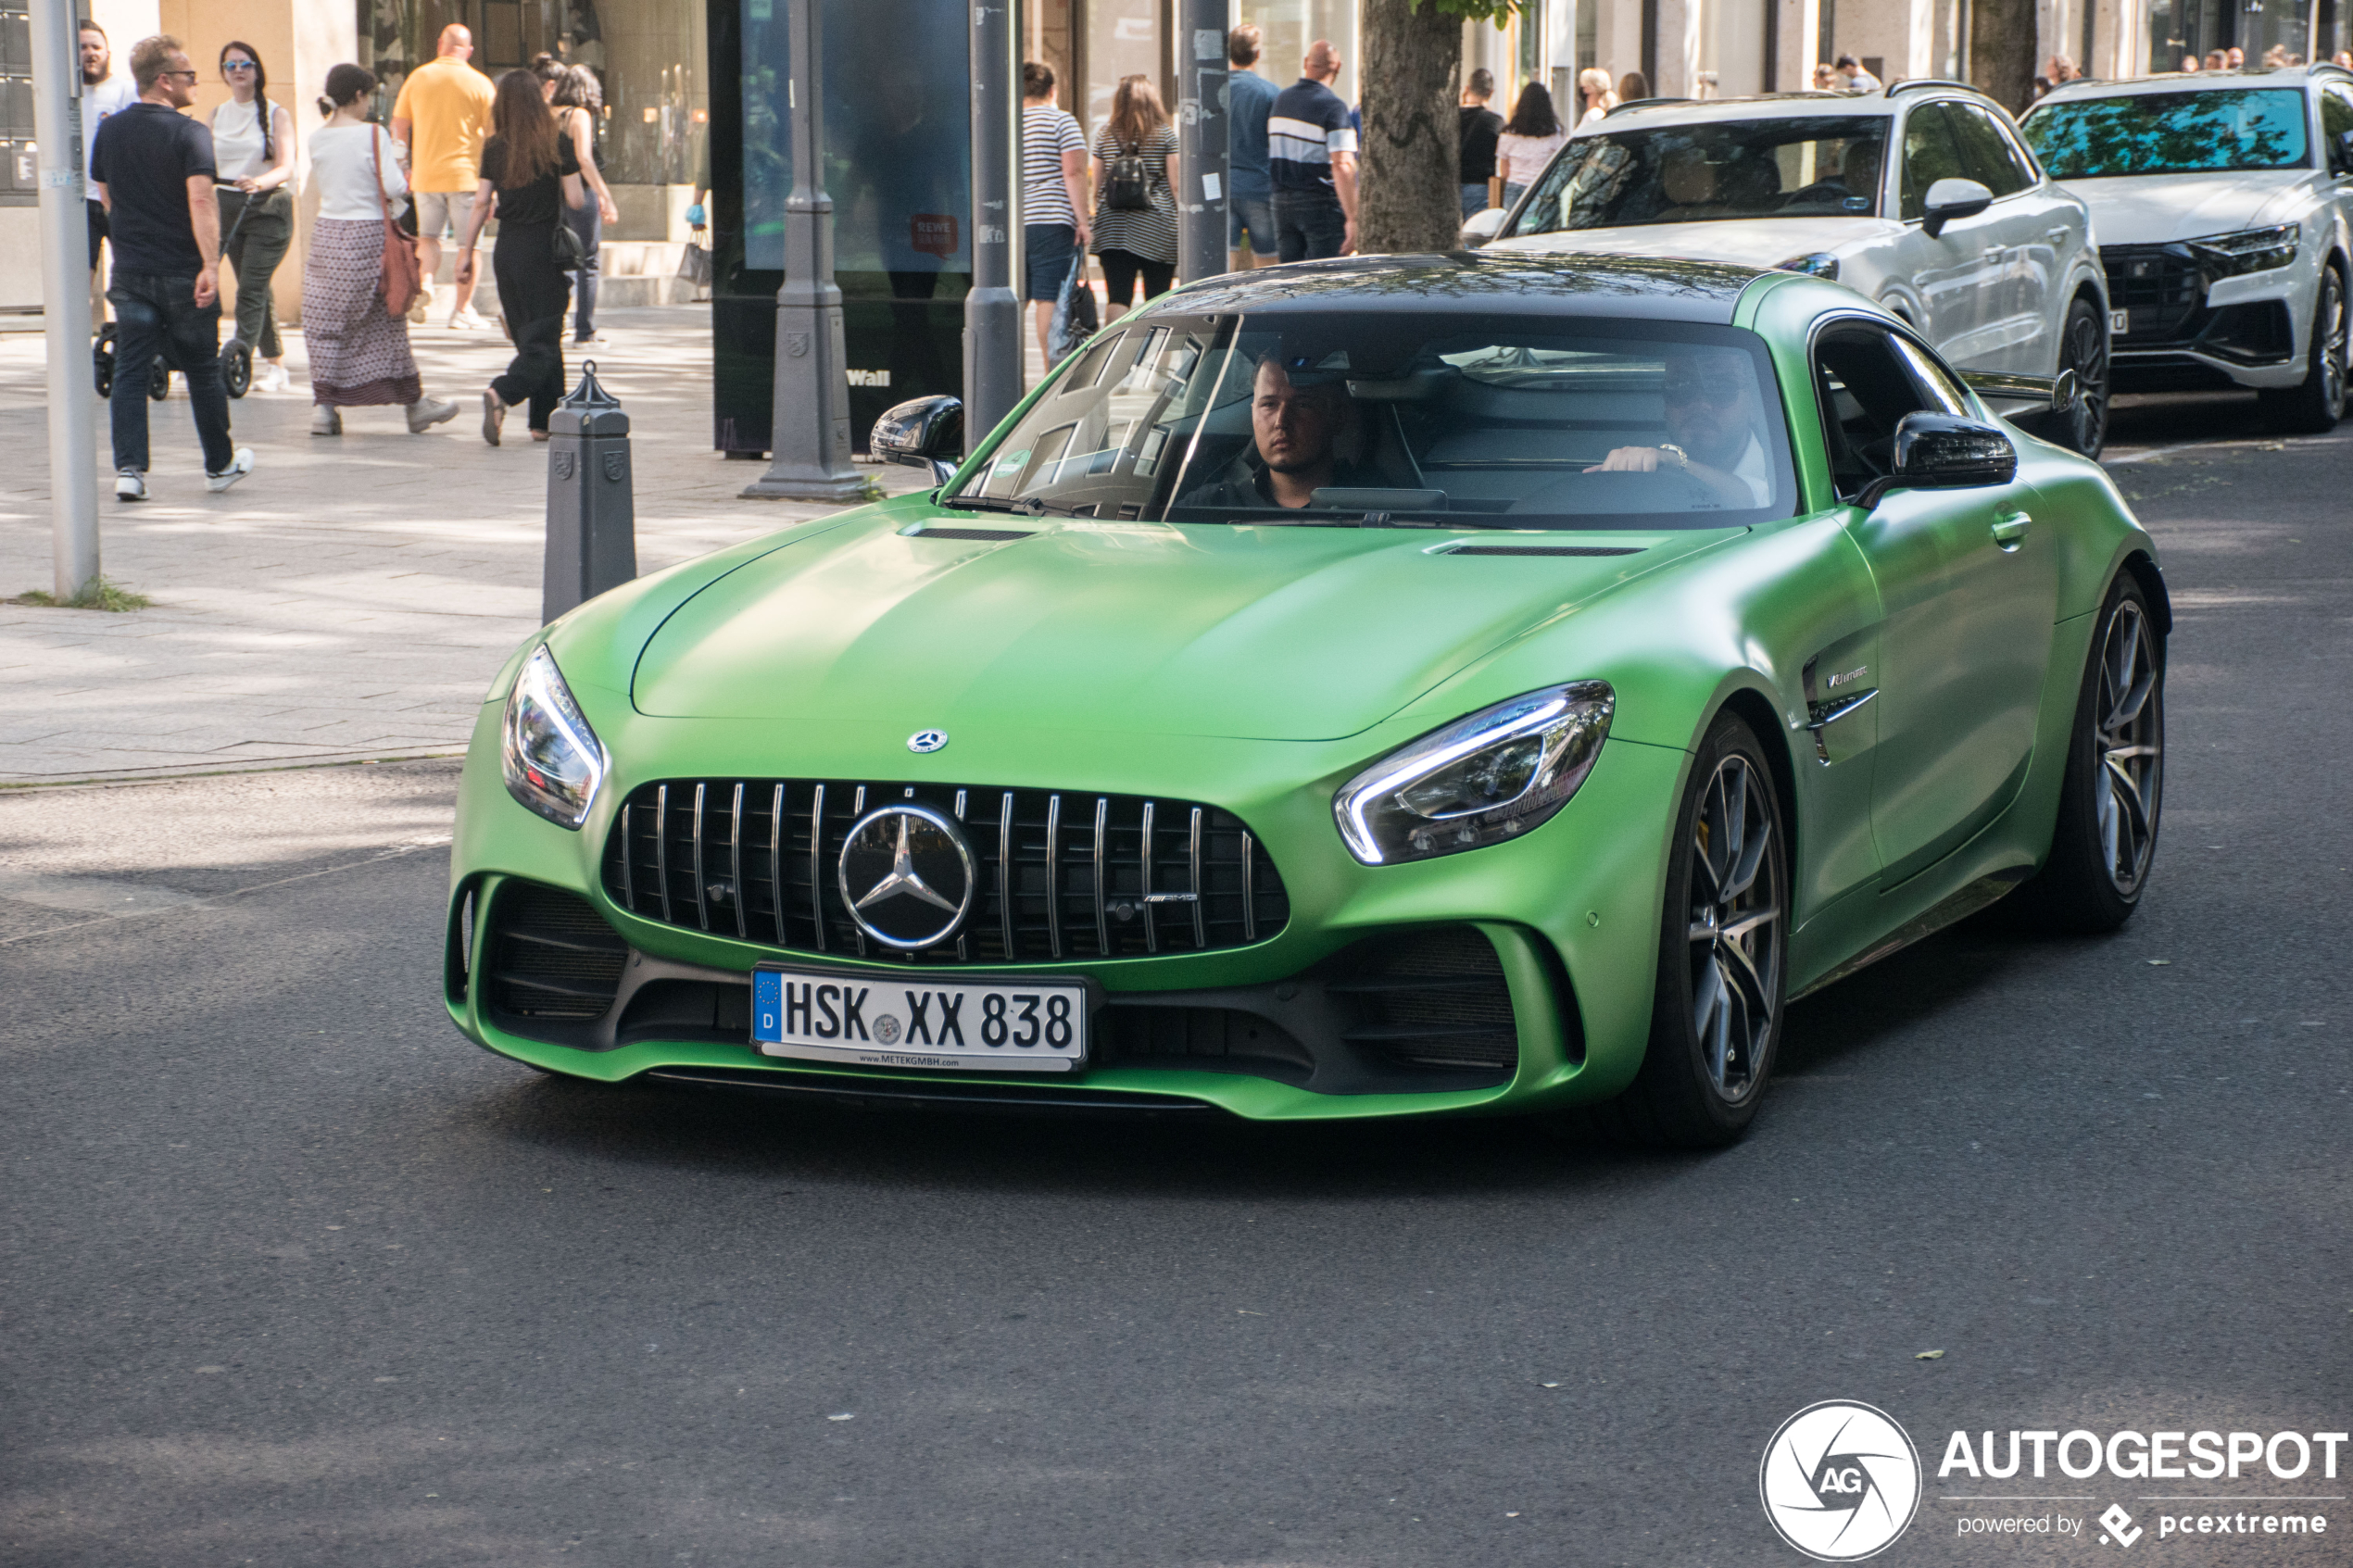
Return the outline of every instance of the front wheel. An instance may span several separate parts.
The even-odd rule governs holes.
[[[1604,1129],[1627,1142],[1682,1148],[1719,1148],[1738,1140],[1754,1118],[1768,1081],[1781,1032],[1788,935],[1789,862],[1786,834],[1772,768],[1753,730],[1734,713],[1718,714],[1703,743],[1677,817],[1667,877],[1651,1033],[1643,1061],[1632,1085],[1595,1113]]]
[[[2109,399],[2109,342],[2108,325],[2091,300],[2079,296],[2070,303],[2062,332],[2058,369],[2075,372],[2079,392],[2075,406],[2061,416],[2059,442],[2087,458],[2096,458],[2104,446]]]
[[[220,360],[224,391],[231,399],[242,399],[250,389],[253,378],[253,350],[240,339],[233,337],[220,352]]]
[[[2282,433],[2324,433],[2334,429],[2344,415],[2347,395],[2347,316],[2345,282],[2334,266],[2323,270],[2312,324],[2306,381],[2295,387],[2261,391],[2258,400],[2268,425]]]

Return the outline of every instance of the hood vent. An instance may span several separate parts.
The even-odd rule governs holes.
[[[924,528],[908,536],[984,542],[1008,542],[1031,537],[1033,531],[1024,531],[950,526]]]
[[[1462,556],[1491,557],[1544,557],[1595,558],[1626,556],[1642,552],[1643,546],[1614,546],[1551,545],[1503,545],[1464,544],[1434,553]]]

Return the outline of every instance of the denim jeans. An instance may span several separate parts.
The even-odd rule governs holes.
[[[1476,182],[1464,182],[1460,188],[1462,213],[1466,220],[1485,209],[1488,204],[1489,184],[1484,181]]]
[[[601,213],[592,191],[581,208],[564,210],[560,216],[581,240],[585,258],[585,269],[571,274],[574,282],[573,334],[575,342],[586,342],[596,335],[595,317],[600,277]]]
[[[1287,262],[1339,257],[1345,241],[1345,214],[1335,194],[1327,191],[1277,189],[1272,202],[1279,260]]]
[[[151,368],[159,351],[185,379],[208,474],[226,470],[233,458],[228,405],[218,359],[219,302],[199,307],[193,300],[195,277],[126,272],[119,268],[112,272],[107,295],[117,318],[116,361],[109,405],[115,469],[145,472],[149,467],[148,386]]]
[[[1254,256],[1275,255],[1277,250],[1271,195],[1252,197],[1229,194],[1229,251],[1240,251],[1247,245]]]

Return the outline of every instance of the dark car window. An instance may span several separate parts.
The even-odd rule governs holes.
[[[1947,104],[1932,103],[1917,107],[1905,121],[1900,217],[1907,220],[1924,216],[1926,192],[1938,180],[1949,178],[1978,178],[1964,157],[1948,114]]]
[[[2012,145],[1993,116],[1980,106],[1948,102],[1944,107],[1959,142],[1969,175],[1986,184],[1997,198],[2032,187],[2037,181],[2022,152]]]
[[[1707,122],[1583,136],[1572,140],[1541,179],[1504,236],[1624,226],[1793,216],[1864,218],[1876,214],[1888,119],[1883,117],[1838,116]]]
[[[2045,103],[2029,115],[2022,128],[2034,151],[2056,180],[2302,167],[2309,163],[2306,97],[2302,91],[2281,89],[2222,89],[2166,93],[2135,94]]]
[[[2333,83],[2324,88],[2321,102],[2322,120],[2332,171],[2340,174],[2353,171],[2353,147],[2348,147],[2346,138],[2353,133],[2353,88]]]
[[[1786,425],[1764,342],[1745,330],[1683,323],[1355,309],[1204,317],[1150,311],[1122,321],[1071,364],[945,505],[1048,515],[1189,522],[1419,521],[1505,529],[1714,528],[1790,515],[1796,501]]]
[[[1895,429],[1904,415],[1919,411],[1948,412],[1957,394],[1948,385],[1938,387],[1933,395],[1922,385],[1913,362],[1919,351],[1885,329],[1865,321],[1828,327],[1818,338],[1814,357],[1825,437],[1834,486],[1842,499],[1851,499],[1871,482],[1890,471]]]

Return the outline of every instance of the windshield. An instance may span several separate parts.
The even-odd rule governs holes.
[[[1711,122],[1577,137],[1551,168],[1505,234],[1509,236],[1622,226],[1797,216],[1867,218],[1877,213],[1888,120],[1884,118],[1843,116]]]
[[[2308,158],[2305,97],[2300,91],[2270,89],[2202,91],[2122,95],[2046,105],[2031,113],[2020,129],[2053,177],[2059,180],[2303,167]]]
[[[1199,317],[1154,313],[1109,330],[1071,363],[945,505],[1114,520],[1567,529],[1722,527],[1790,514],[1795,495],[1783,419],[1762,340],[1743,330],[1686,324],[1357,311]]]

